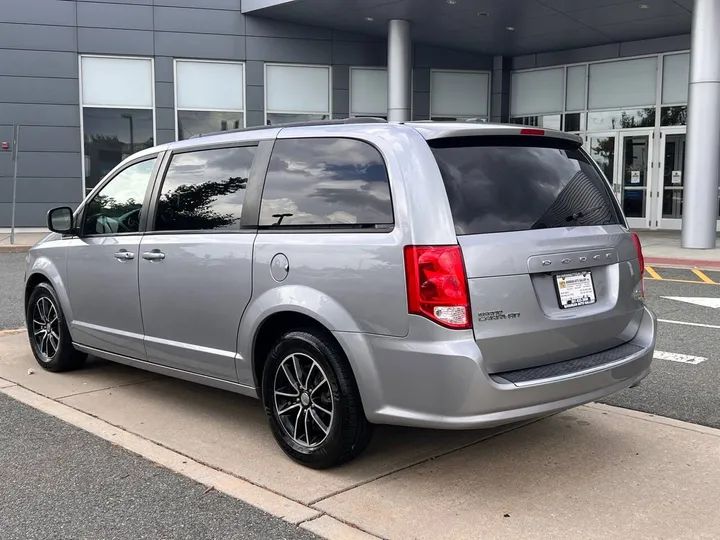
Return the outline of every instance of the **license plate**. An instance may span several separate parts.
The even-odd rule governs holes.
[[[582,271],[580,272],[554,275],[560,309],[564,309],[592,304],[596,302],[596,298],[591,271]]]

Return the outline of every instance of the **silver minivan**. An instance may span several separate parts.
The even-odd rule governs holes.
[[[26,273],[26,316],[31,347],[40,365],[51,372],[79,368],[90,355],[262,399],[275,440],[291,459],[313,468],[333,467],[354,458],[368,445],[374,423],[447,429],[483,428],[546,415],[598,399],[637,384],[649,373],[655,344],[656,318],[644,305],[643,258],[638,237],[630,231],[608,183],[574,134],[513,125],[419,122],[394,124],[368,118],[247,129],[208,135],[143,150],[114,167],[75,211],[63,206],[47,213],[51,234],[29,251]]]

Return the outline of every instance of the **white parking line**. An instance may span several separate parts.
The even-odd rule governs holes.
[[[696,365],[707,360],[707,358],[703,357],[687,355],[678,353],[673,353],[655,350],[654,355],[654,359],[661,360],[666,360],[683,363],[689,364]]]
[[[665,323],[684,325],[701,327],[717,329],[720,329],[720,326],[716,325],[712,325],[706,324],[696,323],[680,321],[668,320],[662,319],[658,319],[658,322]]]

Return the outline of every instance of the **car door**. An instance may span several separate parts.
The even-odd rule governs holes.
[[[240,222],[248,179],[256,150],[256,143],[241,146],[185,149],[172,154],[163,179],[158,181],[153,196],[155,203],[147,233],[142,240],[140,248],[139,282],[146,349],[149,361],[166,366],[227,381],[236,381],[236,338],[240,319],[251,295],[252,279],[252,254],[256,231],[241,228]]]
[[[144,359],[145,353],[138,284],[139,247],[146,218],[147,202],[159,159],[156,155],[136,159],[118,170],[86,203],[81,211],[77,237],[70,239],[66,266],[68,291],[74,319],[71,324],[75,341],[86,346],[121,355]]]

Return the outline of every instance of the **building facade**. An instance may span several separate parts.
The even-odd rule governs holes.
[[[30,0],[5,4],[0,21],[0,141],[12,141],[14,124],[20,125],[15,224],[19,227],[43,227],[47,210],[58,205],[76,206],[110,169],[136,150],[206,132],[299,120],[372,116],[419,120],[498,121],[561,129],[579,134],[611,183],[633,227],[647,229],[680,229],[688,209],[686,149],[691,62],[692,1],[654,0],[644,4],[619,0],[511,0],[514,15],[486,0],[332,0]],[[10,226],[13,191],[12,151],[0,151],[0,229]],[[711,207],[719,230],[717,175]],[[407,22],[394,31],[393,23]]]

